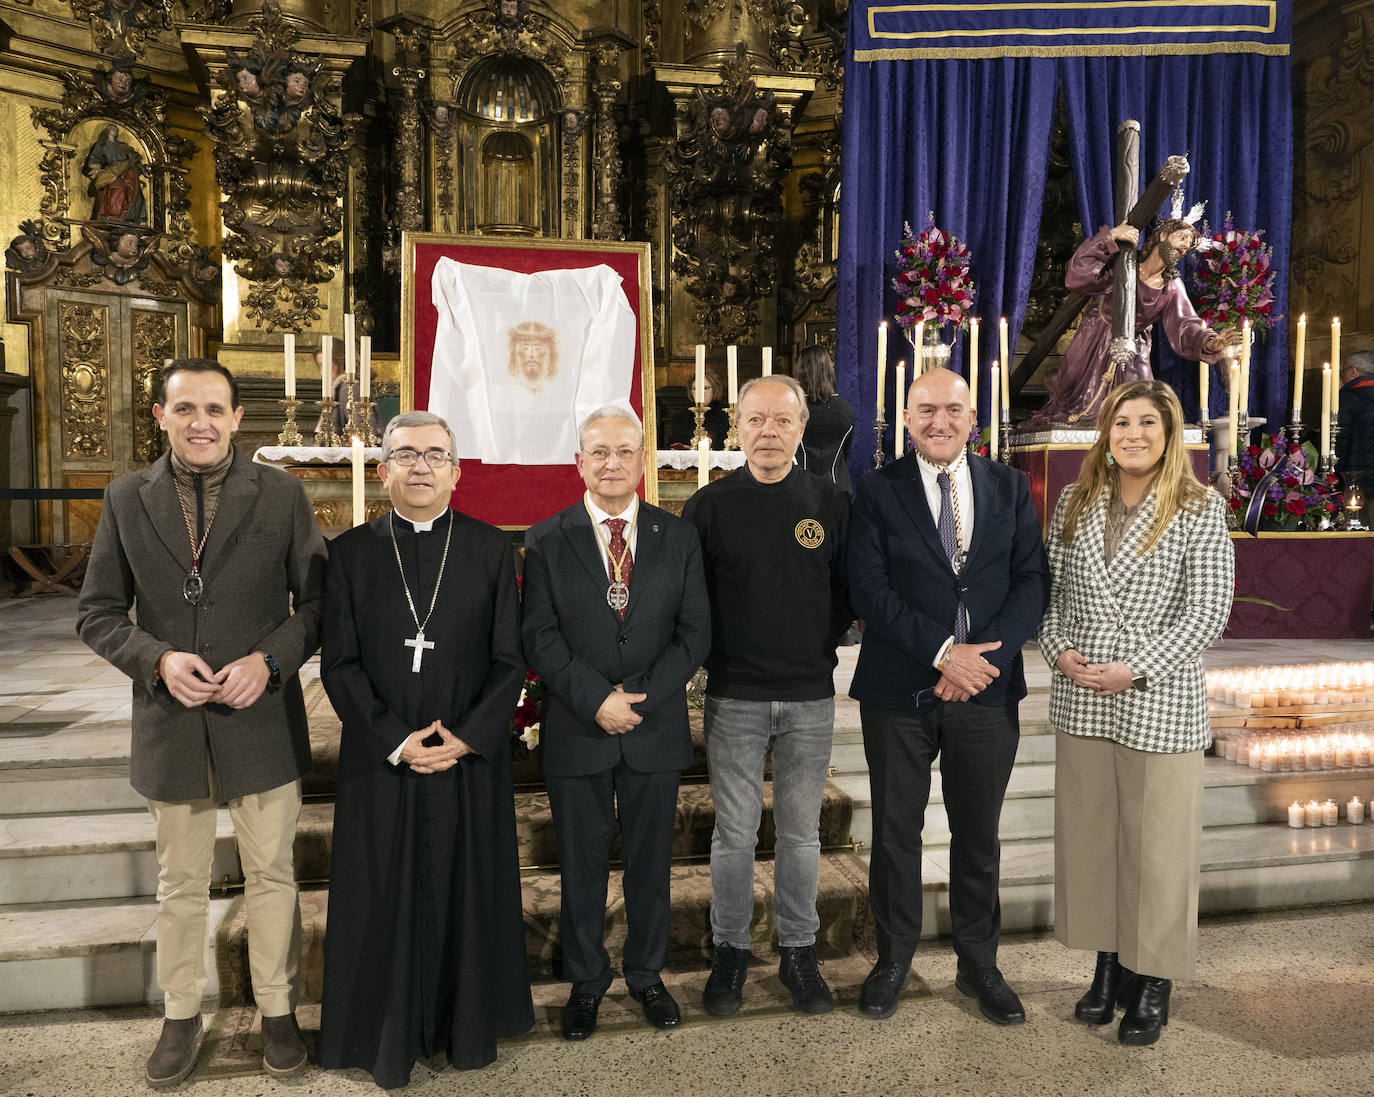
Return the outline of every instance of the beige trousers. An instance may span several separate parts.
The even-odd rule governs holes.
[[[274,789],[230,800],[227,805],[235,831],[245,882],[245,902],[250,929],[249,946],[250,970],[256,1003],[263,1017],[293,1013],[297,1002],[301,925],[292,849],[302,801],[300,780]],[[147,801],[156,825],[156,846],[159,865],[157,966],[159,983],[165,994],[165,1017],[186,1019],[198,1014],[208,981],[205,961],[209,929],[209,888],[219,802],[213,797],[181,802]]]
[[[1203,750],[1168,755],[1134,750],[1104,739],[1073,736],[1056,733],[1055,830],[1055,938],[1070,948],[1119,953],[1119,961],[1130,970],[1155,977],[1175,979],[1191,977],[1196,967],[1202,797]]]

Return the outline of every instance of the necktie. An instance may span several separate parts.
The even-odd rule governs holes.
[[[621,581],[628,590],[631,584],[634,563],[632,554],[624,538],[626,520],[618,518],[603,520],[610,533],[608,549],[608,576],[612,582]],[[623,608],[618,611],[621,621],[626,614]]]
[[[937,473],[937,481],[941,494],[941,507],[938,522],[938,531],[943,549],[953,566],[960,549],[955,519],[951,480],[947,471],[942,470]],[[967,638],[966,610],[961,597],[956,610],[956,617],[953,629],[954,643],[963,644]]]

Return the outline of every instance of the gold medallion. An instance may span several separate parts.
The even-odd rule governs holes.
[[[797,541],[803,548],[812,549],[820,547],[825,539],[825,532],[821,523],[812,518],[807,518],[800,521],[794,529],[794,534]]]

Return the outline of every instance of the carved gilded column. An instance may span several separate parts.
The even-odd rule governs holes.
[[[588,33],[589,49],[593,63],[591,90],[595,113],[594,136],[594,202],[591,234],[594,239],[617,240],[626,238],[623,194],[624,174],[615,108],[623,85],[619,77],[619,64],[622,53],[633,46],[633,41],[618,32],[609,29]]]
[[[426,59],[429,25],[409,14],[398,14],[380,22],[378,28],[392,35],[396,41],[397,57],[390,74],[399,82],[399,99],[393,101],[395,124],[393,159],[398,174],[393,218],[397,235],[403,231],[421,231],[425,228],[421,189],[424,167],[419,87],[427,75]]]

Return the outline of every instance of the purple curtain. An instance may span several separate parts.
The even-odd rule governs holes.
[[[1185,210],[1206,199],[1204,218],[1215,230],[1231,210],[1238,228],[1264,231],[1264,240],[1273,247],[1273,269],[1286,272],[1289,260],[1292,180],[1292,113],[1290,57],[1222,53],[1142,57],[1072,57],[1058,59],[1068,120],[1070,152],[1083,228],[1089,234],[1116,220],[1112,206],[1113,162],[1118,122],[1131,117],[1141,123],[1139,188],[1143,189],[1169,154],[1186,154],[1192,168],[1184,181]],[[1285,421],[1289,379],[1285,320],[1280,319],[1266,338],[1257,338],[1252,358],[1251,413],[1266,416],[1272,426]],[[1195,418],[1198,408],[1197,366],[1178,361],[1164,338],[1155,337],[1155,373],[1178,391],[1188,417]],[[1287,283],[1276,278],[1274,315],[1287,312]],[[1218,371],[1213,370],[1209,408],[1225,407]]]
[[[919,232],[929,210],[941,226],[969,245],[978,298],[971,314],[981,317],[979,405],[986,419],[989,365],[997,353],[997,318],[1007,316],[1013,346],[1024,316],[1032,274],[1056,92],[1055,62],[1041,59],[924,60],[889,63],[846,63],[838,274],[836,370],[839,387],[858,412],[850,469],[856,477],[872,466],[871,424],[876,405],[876,346],[878,321],[889,317],[886,452],[892,452],[895,362],[913,359],[911,347],[891,320],[896,306],[890,284],[904,220]],[[951,367],[965,374],[966,333],[956,343]]]

